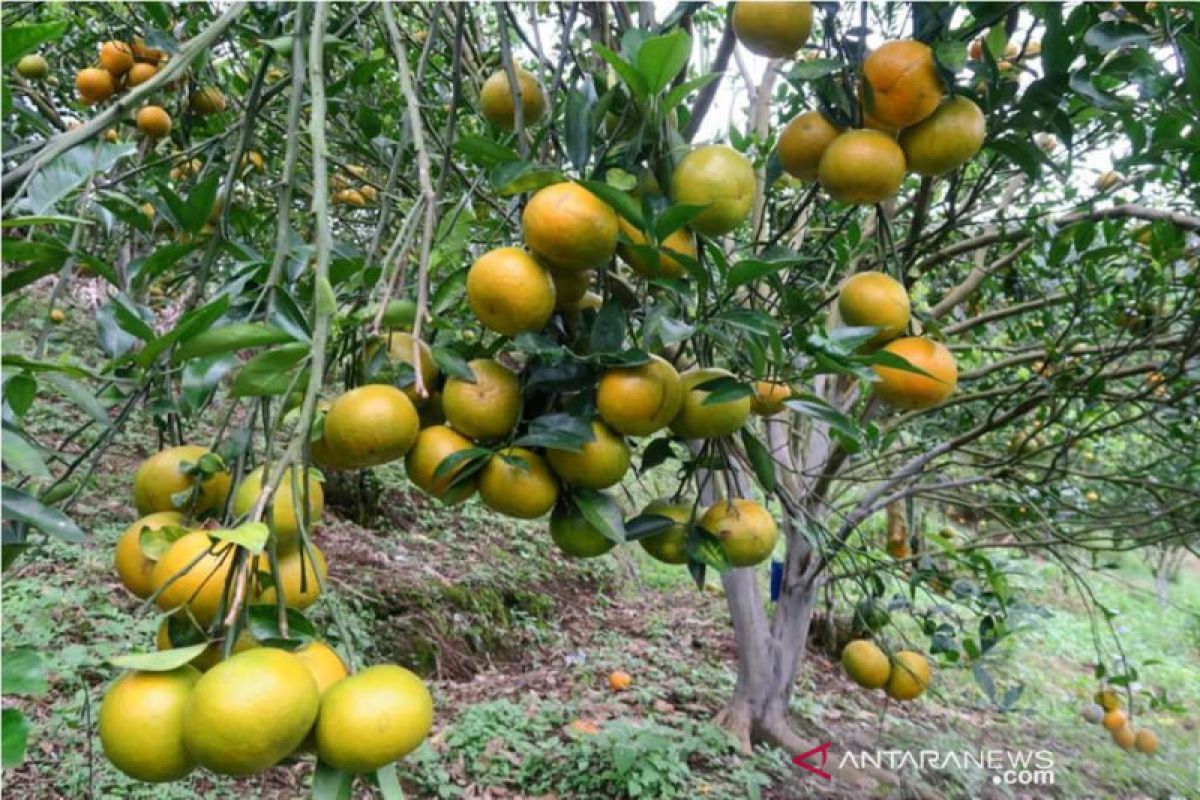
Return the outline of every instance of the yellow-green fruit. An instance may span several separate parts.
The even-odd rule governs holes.
[[[671,364],[659,356],[651,355],[649,363],[636,367],[616,368],[606,371],[598,384],[596,400],[598,413],[609,426],[621,434],[632,436],[648,436],[667,426],[678,414],[683,398],[683,386],[679,375]]]
[[[194,531],[173,542],[156,564],[152,576],[154,591],[161,591],[155,602],[161,610],[169,611],[186,606],[198,623],[206,627],[214,619],[220,606],[234,556],[234,545],[213,541],[205,531]]]
[[[583,559],[600,556],[610,551],[617,544],[605,536],[593,526],[575,508],[568,511],[558,510],[552,516],[550,522],[550,531],[552,539],[561,551],[570,557]]]
[[[686,541],[688,532],[688,525],[693,510],[688,506],[672,504],[664,500],[654,500],[643,509],[642,514],[668,517],[675,522],[672,526],[650,536],[640,539],[639,543],[650,556],[663,563],[674,565],[679,565],[687,563]]]
[[[433,699],[427,687],[417,675],[396,665],[376,665],[341,681],[328,690],[322,698],[316,729],[317,750],[321,762],[349,773],[371,772],[401,758],[417,748],[429,734],[433,723]]]
[[[715,237],[729,232],[739,227],[749,215],[754,198],[756,182],[753,166],[747,158],[731,148],[723,145],[707,145],[692,150],[678,164],[672,176],[671,192],[674,203],[709,206],[691,221],[692,228],[706,236]]]
[[[894,196],[902,185],[906,168],[904,152],[891,136],[876,130],[860,129],[843,132],[825,149],[818,166],[818,181],[834,200],[856,204],[875,204]]]
[[[475,359],[468,364],[475,379],[474,383],[455,377],[449,378],[443,390],[442,406],[444,414],[452,427],[464,435],[477,441],[497,439],[507,436],[516,426],[521,407],[520,385],[516,375],[498,362],[491,359]]]
[[[300,547],[278,554],[279,583],[282,587],[286,606],[302,611],[315,603],[321,593],[321,583],[327,580],[327,566],[322,551],[315,545],[311,545],[311,556],[306,548]],[[276,587],[272,586],[262,590],[261,602],[271,604],[277,601]],[[270,568],[265,558],[261,558],[257,568],[259,572],[270,574]]]
[[[758,0],[738,2],[734,7],[732,21],[738,40],[753,53],[770,58],[786,58],[795,55],[807,41],[811,31],[813,11],[811,2],[776,2]]]
[[[509,516],[524,519],[534,519],[542,516],[551,510],[558,498],[558,481],[542,458],[528,449],[516,447],[509,447],[492,456],[480,474],[479,487],[480,496],[486,505],[494,510]],[[505,460],[505,456],[517,460],[520,464],[512,464]]]
[[[674,255],[681,255],[695,260],[697,256],[696,238],[688,228],[680,228],[670,234],[659,243],[657,261],[648,254],[640,253],[633,247],[622,243],[618,245],[618,252],[621,257],[636,273],[646,278],[675,278],[684,277],[686,270],[684,266]],[[620,231],[635,245],[647,245],[647,240],[643,232],[622,217],[618,219]]]
[[[185,708],[183,732],[185,746],[199,764],[216,773],[226,775],[249,775],[274,766],[299,746],[316,720],[320,700],[316,682],[306,665],[293,654],[275,648],[256,648],[233,656],[213,667],[196,684]]]
[[[844,670],[853,681],[864,688],[875,689],[885,686],[891,673],[891,665],[887,656],[879,647],[869,640],[860,639],[849,642],[842,651],[841,662]]]
[[[491,75],[482,86],[480,93],[480,110],[484,117],[501,129],[511,132],[515,127],[515,106],[512,87],[505,69],[500,69]],[[546,108],[546,100],[542,87],[536,78],[524,69],[514,66],[521,97],[522,123],[526,127],[536,124],[544,115]]]
[[[143,529],[158,530],[165,527],[182,527],[184,520],[183,516],[177,512],[158,512],[140,518],[126,529],[117,540],[114,556],[114,566],[123,585],[138,598],[148,598],[153,592],[153,573],[156,562],[146,557],[141,550],[140,541]]]
[[[912,651],[901,651],[894,654],[892,668],[885,690],[889,697],[902,702],[918,698],[928,687],[931,677],[931,667],[928,661],[922,654]]]
[[[1132,728],[1128,723],[1111,731],[1111,735],[1114,742],[1123,749],[1128,750],[1132,750],[1136,744],[1136,736]]]
[[[778,527],[769,512],[757,502],[746,499],[733,499],[718,502],[708,509],[698,522],[699,527],[710,533],[720,541],[731,565],[735,567],[747,567],[757,565],[771,556],[778,537]]]
[[[811,181],[816,179],[820,160],[826,149],[839,135],[840,129],[835,126],[819,111],[810,111],[800,114],[792,119],[779,137],[777,151],[781,167],[790,174],[798,178]]]
[[[340,656],[334,649],[324,642],[315,641],[307,644],[294,651],[294,655],[306,666],[312,675],[317,686],[319,695],[323,696],[331,687],[349,675],[348,669]]]
[[[843,323],[851,327],[874,327],[880,330],[870,339],[870,344],[881,344],[896,338],[904,332],[910,320],[911,310],[909,297],[903,285],[892,277],[878,271],[867,271],[854,274],[843,282],[838,295],[838,312]]]
[[[549,272],[525,251],[514,247],[504,247],[489,251],[474,262],[468,273],[466,284],[467,299],[472,311],[485,327],[507,336],[514,336],[522,332],[541,330],[549,319],[556,305],[555,285]]]
[[[352,389],[337,398],[325,417],[323,439],[327,448],[341,462],[351,467],[361,469],[386,463],[404,456],[414,443],[419,429],[419,419],[415,408],[406,394],[392,385],[372,384]]]
[[[206,447],[184,445],[166,449],[150,457],[140,465],[134,477],[133,497],[139,516],[162,511],[190,510],[197,514],[223,506],[231,490],[231,477],[227,472],[221,471],[203,480],[193,505],[190,491],[194,488],[194,477],[183,473],[181,469],[183,464],[195,465],[210,452]],[[188,492],[187,497],[180,502],[176,501],[175,496]]]
[[[394,364],[402,363],[412,367],[414,363],[413,354],[413,338],[410,333],[399,331],[391,331],[380,337],[380,342],[386,343],[387,360]],[[428,344],[422,341],[419,345],[420,354],[419,359],[422,379],[427,395],[435,390],[439,371]],[[428,398],[422,398],[416,393],[415,377],[403,390],[413,404],[419,408]],[[366,354],[368,362],[374,360],[379,344],[373,344],[368,347]]]
[[[726,401],[704,405],[709,392],[695,387],[720,378],[733,378],[732,374],[725,370],[717,368],[691,369],[681,376],[683,398],[679,412],[671,423],[671,430],[684,439],[699,439],[714,438],[731,434],[740,429],[751,412],[753,398],[749,395]]]
[[[986,137],[986,122],[983,112],[969,99],[960,95],[942,105],[930,116],[900,133],[899,143],[903,150],[909,170],[924,176],[937,176],[949,172],[966,163],[978,153]]]
[[[297,470],[294,466],[288,468],[272,500],[269,521],[278,545],[283,548],[290,548],[296,541],[300,531],[300,519],[297,515],[298,510],[303,513],[306,491],[302,481],[297,480]],[[259,467],[248,474],[240,483],[234,496],[232,509],[235,516],[241,516],[250,512],[263,488],[263,467]],[[324,506],[324,496],[321,482],[315,474],[307,472],[307,530],[311,531],[321,517]]]
[[[121,771],[138,780],[148,782],[164,782],[180,779],[192,771],[197,762],[185,747],[183,731],[186,705],[201,675],[195,668],[187,665],[167,672],[126,672],[107,691],[99,709],[98,726],[101,743],[106,757]]]
[[[589,270],[579,271],[549,270],[555,289],[555,310],[562,311],[569,310],[587,294],[595,273]]]
[[[752,413],[761,416],[772,416],[784,410],[784,403],[792,394],[791,388],[785,384],[769,381],[761,380],[755,382],[753,386],[752,407]]]
[[[421,431],[414,446],[406,456],[405,464],[409,479],[425,492],[438,498],[448,505],[460,503],[470,497],[477,490],[477,478],[473,477],[451,488],[450,485],[465,466],[467,462],[461,462],[435,478],[438,468],[446,458],[473,447],[473,443],[451,428],[436,424]]]
[[[45,78],[49,73],[49,65],[47,61],[43,56],[36,54],[30,54],[22,57],[18,60],[16,70],[23,77],[30,80],[40,80]]]
[[[618,238],[618,216],[607,204],[581,185],[569,181],[548,186],[534,193],[521,216],[525,244],[552,268],[564,271],[582,271],[601,267],[611,259],[616,249]]]
[[[189,98],[189,103],[193,112],[202,116],[223,112],[226,107],[226,99],[219,89],[212,87],[206,87],[193,92]]]
[[[629,469],[631,458],[630,450],[623,438],[598,419],[591,424],[595,439],[584,444],[578,452],[550,448],[546,449],[546,457],[553,471],[566,483],[575,487],[599,490],[619,483]]]

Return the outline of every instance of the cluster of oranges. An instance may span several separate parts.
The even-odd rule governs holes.
[[[1100,724],[1109,731],[1114,742],[1123,749],[1136,751],[1149,755],[1157,751],[1159,744],[1157,735],[1150,728],[1142,728],[1135,731],[1128,716],[1122,708],[1118,694],[1111,689],[1103,689],[1094,695],[1094,704],[1085,709],[1083,716],[1089,722]]]
[[[849,642],[843,650],[841,657],[842,666],[848,677],[857,684],[868,689],[883,689],[890,698],[900,701],[911,701],[923,694],[931,681],[931,667],[928,660],[918,652],[906,650],[895,652],[891,658],[871,640],[860,639]]]
[[[238,617],[239,598],[302,610],[317,600],[327,576],[323,553],[303,535],[322,516],[324,500],[319,478],[291,467],[274,496],[267,519],[276,557],[273,567],[266,558],[217,535],[197,519],[229,513],[236,519],[248,516],[263,493],[263,467],[245,475],[235,489],[221,459],[201,446],[180,446],[161,451],[141,464],[134,478],[134,502],[141,517],[118,538],[114,558],[118,578],[136,596],[153,600],[165,613],[156,638],[159,651],[189,649],[188,663],[165,670],[129,670],[107,691],[99,714],[99,732],[105,753],[115,766],[136,779],[156,782],[180,779],[197,766],[225,775],[248,775],[268,768],[291,756],[314,751],[324,763],[349,772],[371,772],[403,756],[422,743],[432,726],[433,700],[418,676],[395,665],[379,665],[351,675],[339,652],[323,641],[309,641],[293,651],[259,644],[244,625],[231,645],[228,634],[209,638],[224,617]]]

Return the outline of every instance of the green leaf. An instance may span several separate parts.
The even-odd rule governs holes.
[[[845,436],[853,440],[860,440],[861,432],[856,424],[851,418],[832,407],[818,396],[810,394],[798,394],[784,401],[785,407],[793,411],[816,419],[825,423]]]
[[[292,383],[291,368],[311,353],[311,346],[305,343],[295,343],[283,345],[256,355],[245,364],[234,379],[231,392],[234,397],[279,395],[286,392]]]
[[[136,259],[130,264],[131,282],[135,288],[142,288],[150,284],[160,275],[170,269],[177,266],[186,256],[200,247],[200,243],[195,241],[183,243],[173,243],[157,248],[152,254],[141,259]]]
[[[1072,73],[1069,80],[1070,87],[1095,107],[1104,110],[1123,110],[1131,106],[1129,102],[1096,87],[1090,74],[1084,68]]]
[[[28,25],[4,25],[0,42],[3,53],[2,59],[4,68],[14,64],[23,56],[37,49],[42,43],[59,39],[66,31],[70,23],[65,21]]]
[[[590,419],[575,416],[565,413],[552,413],[535,418],[529,422],[527,433],[515,441],[516,445],[528,447],[543,447],[579,453],[584,445],[595,440],[595,433]]]
[[[448,376],[460,379],[473,384],[477,382],[474,374],[468,363],[459,353],[446,347],[434,346],[432,350],[433,358],[439,369]]]
[[[4,383],[3,388],[4,399],[17,417],[23,417],[27,412],[36,398],[38,386],[37,380],[33,375],[23,372],[12,376]]]
[[[201,308],[195,309],[184,316],[170,332],[147,344],[135,358],[135,362],[144,367],[149,366],[164,352],[174,345],[177,341],[184,340],[209,330],[212,324],[225,314],[230,304],[230,294],[223,294]]]
[[[1194,36],[1181,33],[1178,37],[1178,43],[1183,54],[1186,65],[1184,72],[1184,79],[1192,98],[1192,110],[1200,109],[1200,40]]]
[[[18,432],[5,426],[0,433],[0,447],[3,451],[3,464],[6,469],[14,470],[36,478],[50,478],[50,473],[38,448]]]
[[[390,763],[376,771],[376,777],[383,800],[404,800],[404,795],[398,777],[395,763]]]
[[[625,541],[625,529],[621,509],[612,497],[602,492],[593,490],[578,490],[572,496],[574,503],[586,521],[606,538],[619,544]]]
[[[687,81],[671,89],[666,95],[662,103],[661,107],[664,112],[670,112],[692,92],[702,88],[709,83],[722,77],[724,73],[708,73]]]
[[[9,522],[23,522],[47,534],[67,542],[78,543],[86,541],[86,535],[72,520],[60,511],[46,506],[30,495],[21,490],[5,485],[0,491],[0,507],[2,507],[4,519]]]
[[[1092,26],[1085,35],[1084,39],[1085,43],[1105,53],[1124,47],[1133,46],[1143,47],[1151,44],[1151,35],[1141,26],[1136,24],[1124,22],[1106,21]]]
[[[2,764],[4,769],[10,769],[18,766],[23,762],[30,730],[30,725],[21,710],[14,708],[4,708],[0,714],[0,728],[2,728]]]
[[[167,550],[176,541],[189,533],[187,528],[172,526],[165,526],[157,528],[152,528],[144,525],[139,533],[139,549],[146,558],[156,562]]]
[[[663,515],[651,513],[645,513],[625,521],[626,541],[634,541],[648,537],[673,527],[677,523],[674,519]]]
[[[565,178],[558,169],[537,167],[526,162],[508,162],[497,167],[489,177],[494,192],[501,196],[510,196],[538,190],[547,186],[563,182]]]
[[[972,668],[972,675],[990,701],[995,703],[996,699],[996,689],[995,684],[991,676],[986,669],[981,663],[975,663]]]
[[[30,227],[44,225],[56,225],[63,224],[91,226],[97,223],[85,218],[66,215],[43,215],[41,216],[26,216],[7,219],[0,221],[0,229]]]
[[[44,662],[37,651],[28,647],[19,647],[4,651],[0,664],[2,692],[5,697],[13,696],[42,697],[48,690],[48,684]]]
[[[709,207],[706,205],[674,204],[656,217],[654,221],[655,236],[660,243],[673,233],[687,225],[697,216]]]
[[[318,315],[326,315],[331,318],[336,315],[336,296],[332,286],[327,278],[323,276],[317,279],[315,288],[316,300],[316,310]]]
[[[690,529],[686,543],[687,554],[690,560],[713,568],[723,573],[732,568],[728,556],[719,540],[709,532],[696,525]]]
[[[67,398],[104,428],[111,428],[111,423],[107,409],[97,397],[95,391],[74,380],[66,375],[60,373],[48,375],[47,381]]]
[[[608,300],[601,308],[593,324],[590,341],[592,351],[596,353],[614,353],[622,350],[626,329],[626,319],[624,310],[620,303],[614,300]]]
[[[753,391],[751,387],[730,376],[720,376],[700,383],[691,390],[707,393],[701,402],[702,406],[712,405],[734,401],[753,395]]]
[[[202,653],[208,647],[208,643],[203,642],[194,645],[150,652],[129,654],[115,657],[108,659],[108,663],[119,668],[147,672],[168,672],[179,668],[187,664]]]
[[[208,221],[214,209],[217,199],[220,175],[213,174],[192,188],[183,207],[179,221],[186,231],[193,233],[198,233]]]
[[[604,182],[585,180],[579,183],[610,206],[618,213],[640,230],[644,230],[643,218],[640,206],[636,200],[626,193],[615,188]]]
[[[287,634],[286,638],[278,623],[278,608],[272,604],[254,604],[248,608],[248,631],[255,640],[268,646],[275,646],[275,643],[298,644],[319,639],[315,627],[300,611],[290,607],[286,609]],[[266,563],[260,563],[259,570],[269,573]]]
[[[318,760],[313,776],[311,791],[311,800],[351,800],[351,793],[354,776],[331,767]]]
[[[246,549],[255,555],[262,553],[270,533],[269,527],[261,522],[247,522],[234,529],[219,529],[206,531],[209,535],[215,538],[233,543]]]
[[[597,43],[592,46],[597,54],[612,67],[631,90],[636,98],[645,99],[649,94],[649,88],[643,75],[631,64],[619,55],[603,45]]]
[[[109,144],[102,141],[96,141],[79,145],[58,156],[30,180],[27,196],[19,205],[25,212],[37,216],[54,213],[56,204],[83,183],[94,176],[108,172],[120,159],[135,154],[137,147],[132,143]]]
[[[451,473],[460,469],[464,472],[468,471],[471,462],[481,461],[485,462],[491,458],[492,452],[486,448],[472,447],[464,450],[457,451],[443,458],[438,464],[433,473],[433,479],[438,480]],[[461,473],[455,477],[461,477]]]
[[[831,59],[815,59],[807,61],[802,61],[795,64],[787,75],[791,82],[806,82],[815,80],[841,71],[844,66],[842,62]]]
[[[793,259],[773,261],[766,261],[755,259],[746,259],[735,264],[729,271],[726,281],[729,288],[735,288],[749,283],[798,263],[798,259]]]
[[[652,37],[644,41],[637,52],[637,65],[638,71],[644,79],[650,94],[657,94],[669,84],[687,64],[692,45],[691,38],[684,30],[678,28],[668,34]]]
[[[490,168],[503,163],[521,161],[520,156],[513,150],[487,138],[472,134],[456,137],[453,148],[481,166]]]
[[[580,80],[580,88],[572,89],[567,97],[564,120],[567,152],[573,165],[582,173],[590,159],[592,145],[593,127],[591,123],[592,108],[594,104],[594,97],[589,80]]]
[[[293,337],[289,333],[264,323],[235,323],[204,331],[183,341],[173,355],[173,362],[178,363],[191,359],[230,352],[253,347],[281,344],[293,341]]]
[[[760,442],[746,426],[741,429],[741,439],[748,458],[759,482],[765,492],[770,493],[774,492],[777,484],[776,480],[775,463],[767,447]]]
[[[382,133],[383,125],[381,118],[374,110],[364,105],[359,107],[355,115],[355,119],[360,131],[369,139],[373,139]]]
[[[1056,76],[1066,76],[1075,55],[1075,51],[1062,21],[1062,5],[1058,3],[1045,3],[1043,7],[1043,18],[1046,30],[1043,36],[1041,60],[1047,77]]]

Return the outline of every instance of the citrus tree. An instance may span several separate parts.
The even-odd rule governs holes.
[[[585,559],[632,541],[697,579],[719,572],[737,639],[737,684],[720,721],[740,738],[802,751],[787,710],[817,605],[853,612],[845,668],[859,683],[911,701],[932,681],[931,662],[969,665],[998,705],[1012,706],[1018,686],[996,698],[985,655],[1009,631],[1005,552],[1035,550],[1081,576],[1090,554],[1141,547],[1195,547],[1197,526],[1196,369],[1200,332],[1196,261],[1200,32],[1192,9],[1165,5],[740,3],[731,6],[624,4],[235,4],[5,7],[4,302],[47,305],[28,352],[4,352],[5,564],[42,536],[83,539],[69,512],[105,453],[130,425],[153,424],[164,449],[141,464],[131,487],[138,513],[115,556],[122,582],[165,612],[158,652],[128,656],[113,695],[170,697],[163,752],[149,768],[121,745],[147,724],[133,699],[107,702],[99,721],[109,759],[137,778],[168,781],[199,765],[241,775],[277,764],[314,732],[328,787],[358,772],[393,786],[392,762],[424,739],[432,709],[420,680],[394,666],[350,671],[302,614],[326,583],[319,524],[327,490],[370,495],[361,471],[403,458],[411,483],[448,504],[477,500],[500,515],[549,520],[546,544]],[[65,395],[88,419],[61,442],[37,442],[21,421],[47,394]],[[68,306],[88,309],[104,359],[88,360],[55,334]],[[284,707],[271,746],[232,753],[267,707]],[[407,721],[371,743],[345,736],[376,713]],[[1135,676],[1100,652],[1096,678],[1123,687]],[[268,683],[259,708],[239,705],[239,686]],[[775,554],[773,604],[762,592]]]

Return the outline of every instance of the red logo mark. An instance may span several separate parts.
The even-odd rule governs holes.
[[[821,755],[820,767],[824,767],[827,761],[828,755],[828,751],[831,746],[832,742],[826,742],[804,753],[793,757],[792,763],[799,767],[803,768],[827,780],[831,780],[831,775],[823,770],[807,762],[808,758],[818,753]]]

